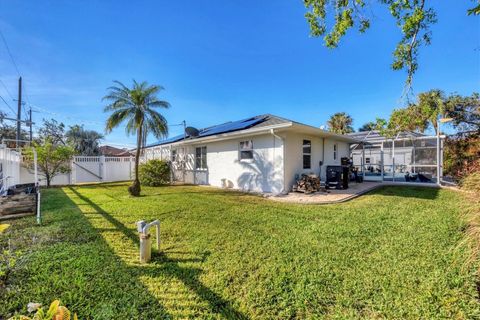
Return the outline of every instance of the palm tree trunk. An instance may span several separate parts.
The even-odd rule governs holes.
[[[143,125],[140,125],[137,130],[137,146],[135,158],[135,176],[133,184],[128,188],[129,193],[133,196],[139,196],[141,191],[141,188],[139,178],[139,160],[142,143],[142,138],[143,133],[142,128]]]
[[[143,131],[142,130],[142,126],[139,126],[138,130],[137,131],[137,146],[135,160],[135,180],[138,181],[139,179],[139,169],[138,171],[139,163],[139,159],[142,146],[142,135]]]

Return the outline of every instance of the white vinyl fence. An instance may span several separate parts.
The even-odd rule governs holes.
[[[65,185],[83,183],[108,182],[132,180],[135,162],[133,157],[118,157],[96,156],[74,156],[70,164],[71,172],[64,174],[59,174],[51,181],[51,185]],[[33,171],[21,165],[20,172],[20,183],[30,183],[34,181],[34,175]],[[46,185],[45,178],[39,170],[39,181],[40,185]]]
[[[132,179],[132,172],[134,169],[134,157],[109,157],[101,156],[97,157],[85,156],[75,156],[72,161],[71,184],[91,182],[104,182],[123,181]]]
[[[0,195],[4,193],[5,190],[14,185],[20,183],[20,167],[21,157],[20,153],[12,149],[7,148],[5,145],[0,145]]]

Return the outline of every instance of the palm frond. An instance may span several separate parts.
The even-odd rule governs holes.
[[[166,109],[170,108],[171,105],[166,101],[160,100],[153,100],[148,102],[148,106],[153,107],[157,107]]]
[[[147,112],[148,116],[145,123],[149,132],[153,133],[154,136],[158,139],[168,136],[168,127],[167,120],[159,113],[153,110],[149,109]]]
[[[109,101],[110,103],[104,107],[104,112],[112,112],[106,123],[106,129],[107,133],[126,120],[125,129],[127,135],[136,134],[141,126],[144,132],[142,139],[150,132],[157,138],[165,137],[168,133],[168,127],[166,119],[159,113],[153,110],[153,108],[161,108],[166,109],[171,106],[167,101],[159,100],[156,95],[165,88],[161,86],[155,85],[149,85],[146,81],[138,82],[133,79],[133,83],[131,88],[129,88],[119,81],[114,81],[114,85],[108,88],[107,94],[103,97],[102,101]]]
[[[120,109],[115,111],[111,114],[107,120],[106,125],[106,129],[104,130],[108,133],[109,133],[116,127],[128,118],[134,110],[133,108],[123,108],[125,109]]]

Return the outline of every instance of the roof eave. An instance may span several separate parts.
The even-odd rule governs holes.
[[[292,127],[292,128],[305,129],[311,132],[312,134],[317,135],[321,137],[326,137],[331,138],[342,141],[352,143],[359,143],[360,141],[361,140],[355,139],[347,135],[344,135],[338,134],[312,126],[296,122],[295,122]]]

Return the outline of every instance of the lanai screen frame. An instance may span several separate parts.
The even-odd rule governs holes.
[[[430,183],[440,184],[443,173],[443,158],[444,140],[445,136],[441,135],[435,136],[412,136],[399,138],[398,135],[394,138],[386,138],[375,141],[362,141],[358,143],[351,144],[350,156],[353,160],[354,166],[363,177],[365,181],[374,181]],[[405,157],[403,163],[395,161],[400,154],[399,149],[412,147],[412,151],[410,162],[405,159],[408,153],[403,154]],[[370,153],[370,163],[366,164],[366,151]],[[391,164],[387,164],[385,155],[391,156]],[[377,158],[372,156],[372,149],[380,158],[376,162]],[[358,158],[359,150],[361,153],[361,163],[358,163]],[[375,159],[372,164],[371,158]]]

